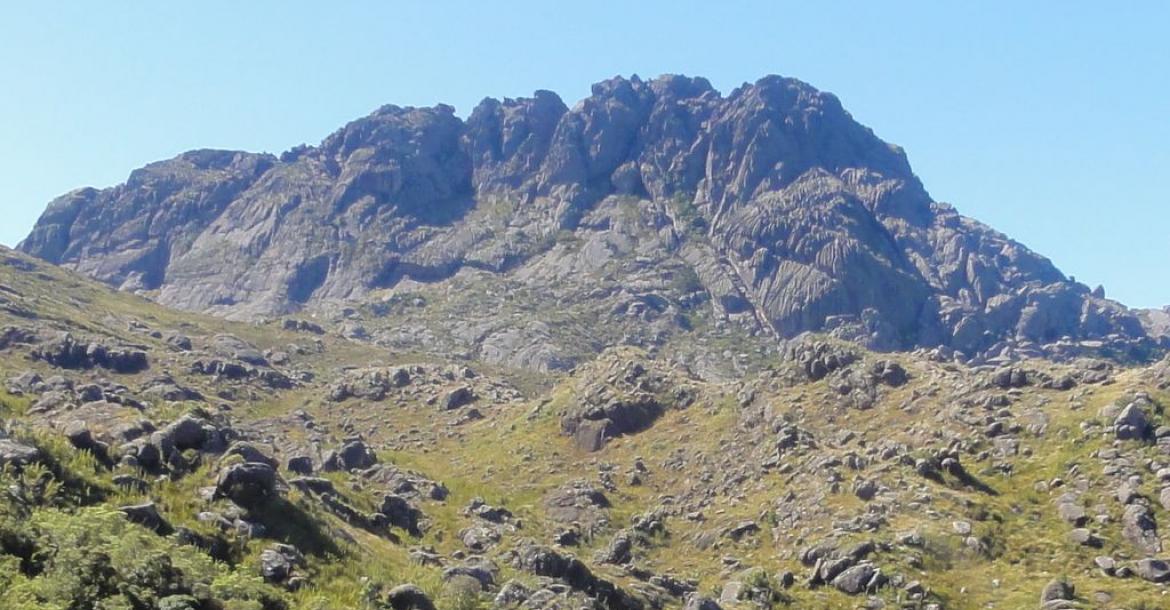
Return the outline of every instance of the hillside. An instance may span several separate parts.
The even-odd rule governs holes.
[[[735,380],[707,377],[667,355],[652,357],[639,347],[614,347],[570,371],[547,373],[387,349],[344,337],[344,327],[291,317],[257,326],[171,310],[10,251],[0,258],[0,373],[6,433],[0,448],[6,494],[0,502],[0,606],[16,608],[341,608],[598,607],[603,608],[874,607],[1015,608],[1035,606],[1043,594],[1068,599],[1044,607],[1160,607],[1169,571],[1158,526],[1170,518],[1170,491],[1164,488],[1170,439],[1162,408],[1170,398],[1170,362],[1132,368],[1097,359],[1029,360],[1009,366],[967,366],[929,352],[877,354],[832,338],[802,335]]]

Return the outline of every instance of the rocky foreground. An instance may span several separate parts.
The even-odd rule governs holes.
[[[347,338],[342,327],[295,317],[257,326],[171,311],[17,254],[0,254],[0,364],[4,426],[0,449],[6,491],[0,506],[0,606],[18,608],[606,608],[610,609],[776,607],[1020,608],[1161,607],[1170,579],[1164,525],[1170,517],[1170,430],[1162,412],[1170,394],[1170,362],[1132,367],[1092,358],[979,366],[956,363],[939,350],[880,355],[830,338],[803,335],[736,381],[706,378],[683,363],[633,347],[611,349],[569,373],[536,374],[474,362],[429,359]]]

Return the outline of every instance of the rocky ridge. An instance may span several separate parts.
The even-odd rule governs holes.
[[[664,76],[651,80],[616,78],[593,85],[592,95],[570,108],[550,91],[519,99],[484,99],[464,121],[447,105],[419,109],[387,106],[336,131],[317,146],[300,146],[279,156],[201,149],[133,171],[126,183],[109,189],[82,189],[53,200],[20,250],[176,308],[252,320],[299,312],[341,321],[349,310],[385,310],[403,302],[419,304],[391,328],[368,318],[360,322],[362,334],[383,345],[468,353],[484,360],[539,370],[566,369],[615,342],[656,348],[695,329],[730,325],[749,335],[783,338],[818,330],[879,350],[944,347],[966,358],[1068,357],[1103,352],[1116,357],[1148,357],[1155,342],[1134,312],[1067,278],[1044,257],[931,199],[900,149],[884,142],[846,113],[837,98],[794,79],[770,76],[722,95],[703,78]],[[562,329],[552,310],[568,302],[595,321],[592,342]],[[443,319],[456,316],[464,327],[452,329]]]

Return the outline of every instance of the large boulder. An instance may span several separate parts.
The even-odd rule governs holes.
[[[595,600],[604,607],[614,610],[640,610],[644,604],[613,583],[597,576],[582,562],[573,556],[562,554],[553,549],[526,541],[517,549],[514,560],[516,567],[537,576],[559,579],[572,588],[582,592]]]
[[[359,369],[346,372],[329,387],[329,400],[340,401],[353,397],[374,401],[383,401],[390,389],[404,387],[411,382],[410,372],[406,368],[396,367],[391,369],[379,368]]]
[[[440,400],[440,407],[444,410],[452,410],[460,408],[474,402],[477,398],[474,392],[470,386],[463,385],[448,391]]]
[[[287,544],[276,544],[261,552],[259,559],[261,576],[267,582],[277,584],[286,582],[292,577],[296,569],[305,565],[303,554],[295,547]]]
[[[366,469],[376,465],[378,461],[377,456],[373,449],[360,439],[345,442],[341,448],[328,454],[323,463],[323,469],[327,471],[342,471]]]
[[[180,451],[191,449],[201,449],[203,445],[208,439],[210,426],[204,421],[199,419],[192,415],[184,415],[155,433],[167,438],[166,442],[172,445],[176,449]]]
[[[1072,584],[1064,580],[1057,579],[1049,582],[1043,589],[1040,596],[1040,606],[1041,610],[1057,610],[1074,609],[1079,607],[1075,602],[1075,589]]]
[[[1148,439],[1153,431],[1153,427],[1145,410],[1136,402],[1130,402],[1115,419],[1114,428],[1117,438],[1121,440],[1143,440]]]
[[[1153,513],[1145,504],[1130,504],[1126,508],[1122,518],[1122,532],[1125,539],[1142,552],[1151,555],[1161,552],[1162,547]]]
[[[1170,563],[1163,559],[1149,558],[1145,558],[1134,563],[1133,569],[1135,574],[1144,579],[1151,582],[1160,583],[1170,582]]]
[[[585,532],[590,533],[604,525],[608,520],[606,512],[611,505],[606,495],[599,489],[584,481],[574,481],[549,493],[545,500],[545,515],[554,522],[565,524],[578,524]]]
[[[224,454],[225,457],[238,456],[246,462],[257,463],[263,463],[275,469],[278,466],[276,460],[254,443],[246,441],[236,441],[230,445]]]
[[[256,347],[234,335],[226,334],[220,334],[213,337],[209,347],[218,355],[222,357],[236,360],[258,366],[263,366],[267,364],[267,360]]]
[[[846,569],[831,580],[831,584],[839,590],[847,594],[855,595],[878,588],[883,580],[880,570],[868,562],[863,562]]]
[[[386,601],[390,608],[394,610],[435,610],[434,604],[421,588],[412,584],[404,584],[391,589],[386,596]]]
[[[277,482],[276,471],[272,466],[264,463],[247,462],[230,465],[222,470],[217,480],[214,493],[215,498],[225,498],[246,509],[258,508],[276,496],[277,492],[276,486]]]
[[[302,455],[298,455],[287,458],[286,469],[290,472],[302,475],[312,475],[314,471],[313,459],[308,456]]]
[[[417,535],[421,533],[419,524],[423,514],[405,498],[397,494],[385,494],[379,508],[379,512],[384,515],[388,523],[406,530],[413,535]]]
[[[596,451],[602,449],[609,438],[626,434],[632,434],[649,428],[665,411],[663,404],[652,394],[644,393],[637,393],[627,397],[613,399],[601,404],[585,404],[570,410],[562,418],[561,423],[563,434],[574,437],[575,443],[581,450]]]
[[[101,367],[116,373],[129,374],[141,372],[149,367],[149,359],[143,348],[131,346],[110,345],[97,341],[86,342],[78,340],[68,333],[60,333],[53,338],[38,344],[31,352],[32,357],[61,368],[72,369],[86,369]]]

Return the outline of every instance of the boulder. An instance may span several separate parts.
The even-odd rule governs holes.
[[[879,489],[878,483],[870,479],[860,479],[854,483],[853,493],[860,499],[867,502],[873,499],[876,495]]]
[[[501,539],[500,529],[488,526],[480,525],[475,525],[459,531],[458,534],[460,540],[467,548],[477,552],[481,552],[485,551],[499,543]]]
[[[476,583],[477,589],[485,591],[489,590],[495,586],[495,574],[490,565],[486,565],[473,563],[469,563],[464,565],[450,567],[443,570],[442,575],[442,580],[447,581],[459,577],[470,578]]]
[[[353,440],[346,443],[338,450],[327,455],[323,464],[323,469],[327,471],[349,470],[369,468],[377,463],[377,457],[374,451],[363,440]]]
[[[1041,610],[1058,610],[1066,608],[1075,608],[1076,606],[1071,603],[1075,600],[1075,590],[1072,584],[1066,581],[1057,579],[1049,582],[1043,589],[1040,596],[1040,606]]]
[[[449,391],[440,399],[440,407],[444,410],[454,410],[472,403],[477,399],[476,395],[470,386],[463,385]]]
[[[511,512],[505,508],[495,506],[488,504],[481,498],[472,498],[472,500],[464,511],[465,514],[473,515],[478,518],[489,522],[502,524],[511,520],[513,516]]]
[[[581,561],[569,555],[564,555],[548,547],[526,542],[517,549],[513,560],[517,568],[535,575],[563,580],[569,587],[585,593],[604,606],[613,609],[640,609],[642,604],[612,582],[598,577]]]
[[[276,484],[276,471],[268,464],[251,462],[233,464],[222,470],[218,478],[214,492],[215,498],[225,498],[246,509],[258,508],[277,495]]]
[[[709,597],[702,596],[697,594],[690,594],[686,599],[684,606],[684,610],[723,610],[717,601]]]
[[[332,481],[328,479],[315,477],[296,477],[288,480],[288,484],[303,491],[319,495],[336,494],[336,490]]]
[[[750,535],[754,535],[760,531],[759,525],[754,521],[746,520],[738,523],[726,531],[726,536],[736,541],[739,541]]]
[[[9,465],[16,467],[21,467],[32,463],[40,459],[41,455],[40,450],[35,447],[23,444],[11,439],[0,436],[0,468]]]
[[[607,440],[607,430],[612,422],[606,418],[601,420],[589,420],[583,421],[577,424],[573,437],[574,444],[578,449],[588,452],[594,452],[599,451],[604,448]]]
[[[117,373],[130,374],[139,372],[149,367],[147,353],[139,348],[122,346],[112,346],[99,342],[85,342],[77,340],[70,333],[60,333],[54,337],[36,346],[31,353],[32,357],[61,368],[72,369],[88,369],[96,367],[102,367]]]
[[[831,583],[840,575],[856,565],[857,561],[854,558],[846,556],[847,557],[830,557],[819,559],[813,569],[812,575],[809,579],[810,585],[817,585]]]
[[[1153,430],[1152,425],[1144,409],[1135,402],[1130,402],[1115,419],[1114,426],[1115,434],[1119,440],[1144,440],[1149,438]]]
[[[393,588],[388,593],[386,597],[386,603],[394,610],[435,610],[435,606],[426,594],[418,586],[411,584],[404,584]]]
[[[519,606],[528,600],[532,596],[532,591],[527,587],[521,583],[515,580],[509,580],[500,589],[494,599],[494,606],[498,608],[513,608]]]
[[[1077,527],[1084,525],[1087,521],[1088,517],[1083,507],[1074,501],[1059,502],[1056,509],[1061,519]]]
[[[313,474],[314,470],[313,462],[311,458],[307,456],[294,456],[289,458],[286,465],[286,469],[290,472],[302,475],[309,475]]]
[[[230,445],[224,454],[225,457],[232,456],[238,456],[246,462],[257,463],[263,463],[275,469],[278,462],[253,443],[246,441],[236,441]]]
[[[856,595],[867,591],[876,588],[876,581],[879,580],[880,572],[876,567],[866,561],[848,568],[831,580],[833,586],[844,593],[851,595]]]
[[[625,531],[619,531],[611,541],[608,547],[599,554],[596,558],[597,563],[620,565],[628,563],[633,560],[633,541],[629,533]]]
[[[1083,546],[1094,548],[1100,548],[1104,545],[1104,541],[1099,537],[1086,528],[1076,528],[1069,532],[1069,539],[1074,543]]]
[[[259,558],[261,575],[266,582],[277,584],[286,582],[291,578],[295,569],[304,565],[304,557],[296,547],[286,544],[276,544],[262,551]]]
[[[79,450],[90,452],[99,462],[108,467],[113,464],[109,454],[109,445],[94,438],[92,431],[84,421],[74,421],[65,426],[64,435],[73,447]]]
[[[606,517],[604,511],[610,507],[610,502],[602,491],[583,481],[574,481],[550,493],[545,500],[545,515],[554,522],[565,524],[578,524],[588,533],[591,527],[606,522]]]
[[[129,521],[143,526],[161,535],[168,535],[174,531],[170,524],[164,519],[153,502],[150,502],[142,504],[123,506],[118,509],[123,513]]]
[[[379,509],[380,513],[384,515],[390,524],[406,530],[413,535],[420,535],[419,523],[422,513],[405,498],[396,494],[386,494],[383,498]]]
[[[994,385],[1002,389],[1019,388],[1029,385],[1029,377],[1027,372],[1021,369],[1014,367],[1008,367],[999,369],[993,373],[991,381]]]
[[[1117,565],[1116,560],[1110,556],[1098,556],[1094,558],[1094,564],[1101,572],[1104,576],[1114,576]]]
[[[1158,553],[1162,550],[1161,542],[1158,536],[1156,524],[1152,511],[1143,504],[1130,504],[1126,508],[1122,518],[1122,531],[1124,538],[1141,551],[1150,555]]]
[[[228,334],[220,334],[213,337],[209,346],[216,354],[222,357],[236,360],[250,364],[260,366],[266,365],[267,361],[260,350],[238,337]]]
[[[883,359],[874,363],[869,372],[881,383],[893,387],[898,387],[903,385],[909,380],[909,376],[904,368],[897,361]]]
[[[1150,558],[1145,558],[1134,563],[1133,571],[1140,577],[1150,582],[1161,583],[1170,582],[1170,562],[1162,559]]]
[[[161,429],[158,433],[167,437],[169,443],[173,444],[174,448],[181,451],[191,449],[201,449],[208,436],[205,422],[191,415],[185,415]]]

